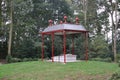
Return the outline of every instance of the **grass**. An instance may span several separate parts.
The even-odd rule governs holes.
[[[10,64],[0,65],[0,80],[107,80],[111,75],[113,73],[119,70],[120,70],[120,69],[117,64],[113,63],[100,62],[96,61],[91,61],[85,62],[85,61],[70,63],[65,64],[57,63],[48,62],[44,61],[45,62],[37,61],[34,61],[30,62],[26,62],[14,63]]]

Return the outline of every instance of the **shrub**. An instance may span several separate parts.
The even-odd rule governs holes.
[[[14,58],[10,55],[9,54],[6,58],[6,61],[9,63],[20,62],[23,61],[19,58]]]
[[[28,61],[33,61],[33,59],[32,58],[28,58]]]
[[[118,65],[120,68],[120,62],[119,60]]]
[[[120,68],[120,63],[118,65]]]
[[[18,58],[14,58],[10,55],[9,54],[6,58],[6,61],[9,63],[21,62],[32,61],[38,61],[38,58],[24,58],[22,59]]]
[[[116,72],[117,73],[114,73],[110,79],[111,80],[120,80],[120,73]]]
[[[13,62],[12,61],[12,56],[8,54],[6,58],[6,61],[9,63]]]
[[[108,58],[103,59],[103,61],[108,62],[112,62],[112,59],[110,57]]]
[[[12,59],[13,64],[15,62],[21,62],[23,61],[19,58],[12,58]]]
[[[30,58],[23,58],[22,62],[23,61],[24,62],[28,61],[32,61],[34,59]]]
[[[33,61],[38,61],[38,58],[33,58]]]
[[[30,60],[27,58],[23,58],[22,61],[25,62]]]
[[[93,58],[90,60],[95,61],[99,61],[108,62],[112,62],[112,59],[108,57],[109,58]]]
[[[117,62],[120,62],[120,54],[117,54]]]
[[[23,58],[22,60],[23,62],[30,61],[38,61],[38,58]]]

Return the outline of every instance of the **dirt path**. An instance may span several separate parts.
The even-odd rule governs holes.
[[[98,75],[92,75],[80,74],[80,73],[76,75],[65,75],[64,79],[61,80],[109,80],[112,74]],[[3,77],[5,78],[1,78],[0,80],[8,80],[9,78],[7,77]],[[16,78],[13,77],[15,76],[11,77],[11,79],[15,80]],[[38,79],[36,80],[40,80],[42,79]],[[55,80],[57,79],[52,79]]]
[[[1,78],[0,80],[9,80],[6,78]]]
[[[0,66],[2,64],[6,64],[8,62],[4,59],[0,59]]]
[[[66,76],[64,80],[109,80],[112,74],[99,75],[92,75],[80,74],[80,73],[74,76]]]

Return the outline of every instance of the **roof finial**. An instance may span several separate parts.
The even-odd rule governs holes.
[[[53,22],[51,19],[47,22],[49,22],[49,26],[52,26],[52,22]]]
[[[74,19],[76,20],[76,24],[79,24],[79,18],[77,17]]]
[[[64,16],[64,20],[65,22],[63,23],[67,23],[67,16]]]

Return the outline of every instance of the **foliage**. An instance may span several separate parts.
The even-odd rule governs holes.
[[[6,60],[9,64],[10,63],[22,62],[33,61],[38,61],[38,58],[22,58],[24,59],[18,58],[13,58],[13,57],[9,55],[10,56],[7,56]]]
[[[95,58],[89,59],[93,61],[97,61],[108,62],[112,62],[112,60],[109,56],[108,58]]]
[[[11,63],[20,62],[21,62],[23,61],[19,58],[12,58]]]
[[[118,66],[120,67],[120,62],[118,62]]]
[[[117,73],[114,73],[110,79],[111,80],[119,80],[120,78],[120,72],[115,72]]]
[[[113,43],[111,43],[111,39],[109,39],[108,35],[110,35],[109,33],[112,29],[112,33],[114,31],[113,29],[115,24],[112,26],[110,26],[109,18],[111,13],[114,12],[115,8],[115,4],[109,2],[113,0],[108,0],[60,0],[12,0],[13,2],[13,12],[12,10],[13,18],[13,24],[12,47],[11,52],[12,50],[12,56],[15,57],[22,59],[25,58],[41,58],[41,36],[38,31],[42,31],[47,25],[48,27],[48,19],[52,19],[54,24],[58,24],[60,20],[63,20],[63,16],[66,15],[68,16],[68,21],[71,22],[75,22],[74,18],[77,17],[73,13],[74,10],[76,10],[80,13],[77,15],[80,19],[80,24],[84,25],[89,32],[89,57],[92,58],[106,58],[111,57],[113,61],[113,52],[112,54],[113,48]],[[8,39],[9,38],[8,33],[9,28],[11,21],[10,16],[11,18],[11,13],[10,8],[11,8],[10,4],[11,0],[0,0],[0,3],[2,3],[1,7],[0,8],[0,57],[4,59],[7,53]],[[85,48],[84,43],[84,35],[80,34],[81,35],[76,34],[75,37],[75,53],[77,54],[77,58],[82,59],[84,59]],[[45,36],[45,58],[51,58],[51,38],[47,36],[46,38]],[[59,55],[62,54],[62,38],[61,36],[59,37],[55,37],[55,55]],[[71,44],[72,46],[71,36],[67,35],[67,53],[71,53],[72,48]],[[119,55],[120,48],[119,50],[120,44],[120,36],[118,32],[117,38],[117,43],[118,41],[117,48],[116,48]],[[85,9],[86,11],[86,22],[84,18],[85,13]],[[2,39],[6,40],[3,42],[4,41],[1,42]],[[6,42],[5,43],[5,44],[2,43]]]
[[[120,62],[120,54],[117,54],[117,62]]]
[[[12,56],[11,55],[7,55],[6,60],[9,64],[10,63],[12,62]]]
[[[7,42],[0,42],[0,59],[5,59],[7,54]]]
[[[36,55],[38,55],[38,53],[35,53],[36,50],[34,46],[34,43],[28,39],[26,41],[25,39],[23,43],[20,44],[22,45],[18,45],[20,46],[16,49],[15,49],[17,54],[13,53],[13,57],[24,58],[28,58],[32,57],[30,58],[36,57],[40,57]]]
[[[117,58],[118,56],[120,61],[120,31],[118,31],[117,44],[116,43],[117,47]]]
[[[109,43],[108,32],[110,31],[109,24],[109,19],[108,21],[109,14],[106,9],[107,5],[108,2],[103,0],[98,1],[100,0],[71,0],[72,2],[71,4],[74,6],[72,7],[73,9],[78,11],[79,12],[78,16],[80,17],[80,22],[83,26],[85,23],[84,17],[85,13],[85,9],[83,9],[87,6],[87,14],[86,18],[87,22],[86,20],[86,24],[85,26],[88,31],[89,29],[89,51],[90,49],[89,53],[89,57],[92,58],[97,57],[101,57],[105,58],[106,57],[110,57],[110,53],[111,54],[113,53],[109,51],[109,47],[107,46],[109,46],[108,41]],[[84,53],[84,51],[80,49],[80,48],[84,48],[83,47],[82,45],[85,45],[83,44],[81,45],[79,45],[79,52],[80,55],[82,58],[82,54],[80,54],[81,53]],[[102,10],[102,8],[104,8],[105,6],[105,10]],[[85,5],[86,3],[87,5]],[[81,52],[80,51],[81,50]]]
[[[108,54],[108,51],[109,51],[108,44],[106,42],[103,36],[100,35],[99,36],[95,36],[94,38],[93,37],[90,44],[90,54],[91,54],[91,57],[101,57],[101,58],[109,57],[108,55],[105,54]],[[105,55],[106,55],[106,56]]]
[[[79,34],[81,35],[74,35],[76,36],[74,42],[75,40],[75,54],[76,54],[78,59],[84,60],[85,58],[84,54],[85,52],[85,41],[84,34]],[[72,51],[72,47],[71,45],[71,49]],[[71,43],[72,43],[72,42],[71,41]]]
[[[23,57],[22,62],[31,61],[38,61],[38,58],[24,58]]]
[[[13,42],[15,42],[11,44],[13,44],[12,49],[13,56],[21,58],[36,57],[40,57],[40,50],[41,52],[40,46],[35,46],[36,42],[41,42],[41,36],[38,35],[39,31],[39,29],[44,29],[44,27],[48,26],[48,21],[50,18],[54,20],[55,20],[57,16],[60,20],[63,16],[64,15],[71,15],[71,12],[68,5],[67,4],[64,0],[60,0],[56,1],[50,0],[46,2],[47,1],[41,0],[29,0],[23,1],[25,0],[21,0],[17,1],[14,1],[14,27]],[[50,46],[48,46],[52,44],[48,43],[47,48],[48,49],[45,53],[46,55],[50,53]],[[57,10],[58,10],[58,14],[54,12]],[[50,54],[49,58],[51,56]],[[59,48],[55,49],[56,50]],[[62,5],[64,6],[61,6]]]
[[[5,40],[7,40],[6,36],[7,32],[5,32],[9,29],[7,29],[5,24],[7,20],[5,19],[7,18],[6,14],[7,16],[6,11],[7,13],[6,7],[5,0],[3,4],[2,1],[4,0],[0,0],[0,59],[5,59],[7,54],[7,41]]]

